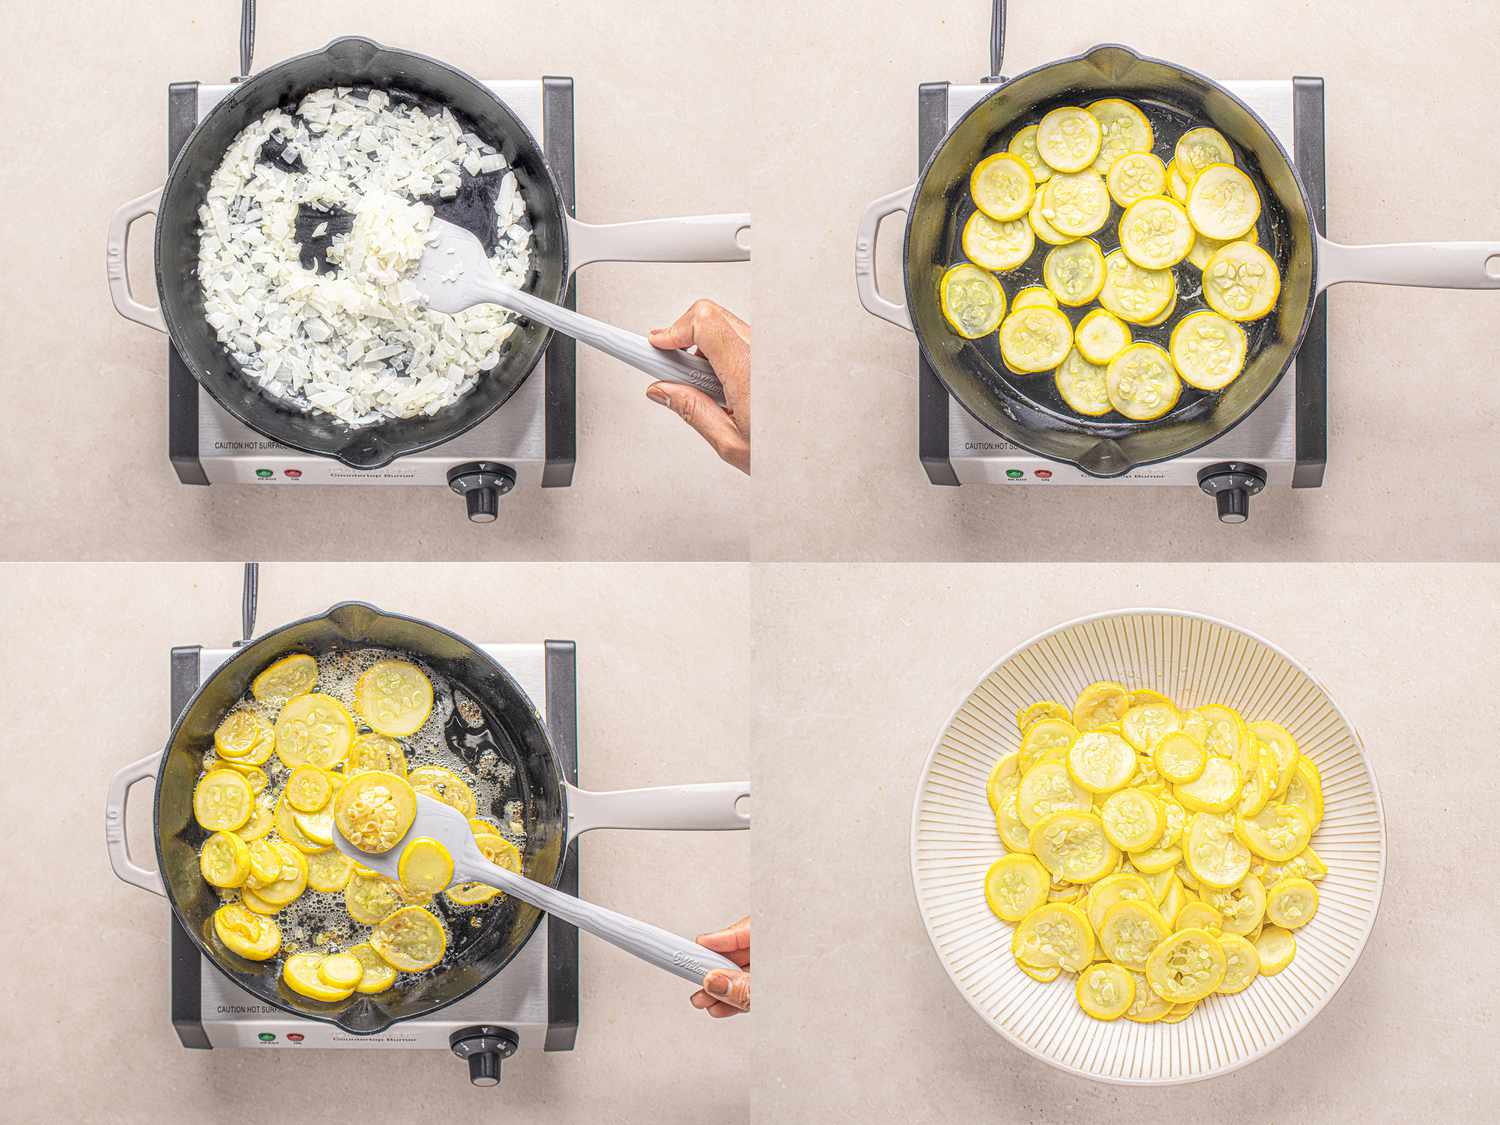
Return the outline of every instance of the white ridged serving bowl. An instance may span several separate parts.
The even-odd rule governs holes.
[[[1023,644],[999,662],[951,715],[925,763],[915,799],[911,839],[911,869],[918,906],[935,951],[954,985],[987,1023],[1019,1048],[1067,1072],[1106,1082],[1136,1085],[1182,1084],[1226,1073],[1264,1056],[1304,1028],[1333,997],[1363,952],[1376,917],[1385,873],[1385,825],[1376,780],[1354,728],[1314,677],[1280,649],[1253,634],[1213,618],[1173,610],[1135,609],[1097,615],[1064,624]],[[989,865],[1004,853],[984,789],[994,762],[1020,745],[1014,713],[1037,699],[1071,701],[1088,682],[1107,679],[1164,692],[1186,708],[1216,701],[1234,707],[1248,719],[1283,723],[1323,774],[1326,815],[1312,842],[1329,871],[1318,884],[1321,906],[1313,921],[1297,931],[1297,954],[1291,965],[1275,976],[1259,978],[1242,994],[1211,996],[1179,1024],[1094,1021],[1077,1007],[1071,973],[1044,985],[1022,974],[1009,952],[1012,929],[986,907],[982,882]]]

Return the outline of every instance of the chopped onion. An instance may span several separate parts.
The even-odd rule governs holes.
[[[310,92],[292,114],[275,109],[247,127],[228,147],[199,210],[199,275],[207,321],[246,376],[296,409],[325,411],[351,426],[436,413],[473,389],[483,372],[493,368],[515,326],[511,313],[483,304],[452,316],[427,309],[410,276],[422,255],[433,212],[421,197],[456,197],[466,175],[488,175],[507,169],[505,159],[473,134],[464,132],[447,109],[431,116],[376,89],[361,96],[340,87]],[[530,230],[514,172],[505,170],[495,201],[495,271],[505,283],[523,288],[530,276]],[[294,230],[301,208],[353,214],[352,228],[334,237],[327,253],[332,273],[304,268]],[[283,145],[281,160],[261,161],[262,147],[273,138]],[[330,223],[319,221],[311,237],[323,238]]]

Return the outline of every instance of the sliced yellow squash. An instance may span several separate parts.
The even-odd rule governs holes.
[[[1137,342],[1124,349],[1109,365],[1106,372],[1107,393],[1116,411],[1128,418],[1139,421],[1151,420],[1165,415],[1176,405],[1181,393],[1181,383],[1166,351],[1151,342]]]
[[[1007,367],[1018,374],[1029,374],[1053,370],[1064,360],[1072,346],[1072,327],[1067,317],[1057,309],[1037,305],[1013,311],[1000,325],[999,333],[1001,356]]]
[[[950,267],[943,275],[939,283],[941,311],[949,326],[959,335],[967,339],[976,339],[987,335],[998,329],[1005,312],[1005,295],[997,279],[987,271],[968,262]]]
[[[1055,171],[1065,173],[1077,173],[1089,168],[1100,154],[1103,137],[1103,130],[1098,117],[1079,107],[1066,105],[1048,112],[1040,121],[1035,139],[1039,155]]]

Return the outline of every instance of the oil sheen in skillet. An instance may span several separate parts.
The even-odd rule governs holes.
[[[983,359],[992,376],[1074,428],[1100,428],[1113,432],[1131,421],[1113,410],[1096,417],[1083,416],[1063,398],[1051,373],[1015,374],[1001,358],[999,334],[992,332],[967,342]],[[1229,139],[1235,165],[1247,173],[1261,198],[1261,212],[1253,228],[1254,239],[1284,273],[1290,238],[1288,219],[1265,183],[1254,157]],[[1177,291],[1176,307],[1166,321],[1155,326],[1128,325],[1134,342],[1152,344],[1169,353],[1172,330],[1190,314],[1210,309],[1203,295],[1200,268],[1185,260],[1171,267]],[[1165,165],[1172,162],[1177,139],[1207,122],[1162,99],[1131,95],[1128,100],[1145,114],[1155,136],[1152,151]],[[1032,252],[1023,263],[1002,275],[1008,303],[1029,287],[1044,288],[1043,264],[1053,247],[1038,237]],[[1058,107],[1093,103],[1098,96],[1073,93],[1037,104],[985,147],[987,155],[1006,151],[1014,136]],[[943,259],[955,264],[967,258],[962,243],[963,229],[977,209],[969,192],[964,191],[954,216],[948,223]],[[1200,417],[1210,410],[1216,396],[1184,382],[1178,399],[1163,419],[1180,420]],[[1091,236],[1106,257],[1119,248],[1118,226],[1125,210],[1111,199],[1108,219]],[[1275,315],[1240,324],[1246,335],[1246,354],[1251,355],[1276,334]],[[1093,304],[1060,310],[1074,330]]]
[[[503,741],[491,733],[480,705],[423,662],[403,653],[369,647],[328,651],[317,659],[316,692],[340,701],[355,718],[358,734],[369,733],[355,705],[356,688],[361,676],[380,660],[397,660],[415,663],[433,685],[433,706],[425,722],[413,733],[401,739],[410,777],[426,767],[441,767],[456,773],[474,794],[477,815],[505,840],[524,852],[526,837],[515,765],[507,759]],[[367,943],[372,927],[351,919],[342,891],[323,892],[308,888],[274,916],[282,932],[281,960],[297,953],[334,953]],[[396,899],[396,907],[419,902],[439,918],[447,942],[443,958],[426,972],[398,974],[395,989],[450,966],[483,932],[502,896],[474,905],[460,905],[445,892],[430,899]],[[274,752],[260,767],[268,781],[255,803],[272,810],[283,796],[292,772]],[[284,704],[282,699],[257,700],[250,691],[231,711],[248,711],[272,728]],[[206,754],[198,780],[211,771],[234,766],[234,758]],[[238,889],[220,889],[220,897],[228,903],[241,897]],[[200,829],[195,843],[200,849],[210,834]]]

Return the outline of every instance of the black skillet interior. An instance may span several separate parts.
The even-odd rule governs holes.
[[[1220,435],[1250,413],[1269,394],[1295,354],[1312,309],[1315,249],[1306,198],[1290,161],[1268,129],[1240,101],[1211,81],[1174,65],[1142,57],[1124,47],[1109,44],[1018,76],[976,105],[945,138],[925,169],[907,224],[905,258],[908,305],[920,343],[944,385],[980,422],[1018,445],[1100,476],[1115,476],[1137,466],[1182,455]],[[964,224],[975,209],[967,187],[970,170],[986,155],[1004,149],[1015,133],[1059,105],[1083,105],[1107,97],[1123,97],[1140,106],[1153,124],[1156,155],[1169,162],[1176,139],[1191,126],[1213,125],[1234,147],[1238,164],[1253,178],[1264,202],[1258,228],[1260,244],[1275,258],[1282,275],[1282,294],[1275,313],[1246,327],[1250,344],[1245,372],[1224,392],[1210,395],[1187,388],[1171,413],[1151,423],[1131,422],[1115,413],[1094,420],[1076,415],[1061,401],[1050,373],[1017,376],[1000,359],[997,335],[969,342],[954,334],[942,318],[937,293],[942,272],[964,258],[960,240]],[[1185,314],[1204,307],[1199,270],[1185,262],[1177,266],[1178,311],[1160,328],[1131,327],[1134,338],[1167,346],[1171,327]],[[1000,276],[1009,299],[1026,285],[1040,284],[1042,262],[1049,247],[1040,241],[1025,266]],[[1113,206],[1110,220],[1094,237],[1106,254],[1118,247],[1119,206]],[[1074,324],[1089,310],[1064,308]]]
[[[539,716],[514,680],[481,651],[455,635],[427,623],[382,612],[362,603],[344,603],[319,616],[288,625],[247,645],[211,676],[186,708],[167,745],[158,779],[155,820],[159,866],[170,900],[185,931],[230,979],[264,1001],[307,1017],[332,1022],[355,1034],[376,1034],[397,1021],[425,1015],[472,992],[501,970],[537,927],[542,913],[509,897],[482,908],[453,908],[441,894],[428,907],[445,920],[450,939],[449,954],[434,971],[401,977],[391,990],[331,1004],[309,1000],[289,990],[277,977],[277,959],[256,963],[233,954],[216,937],[210,920],[221,900],[200,874],[197,854],[206,835],[193,818],[192,794],[205,752],[213,746],[213,732],[225,711],[243,697],[254,675],[274,660],[295,651],[318,654],[337,648],[381,647],[409,654],[445,678],[461,704],[443,728],[450,749],[469,761],[488,745],[517,768],[511,797],[522,799],[527,837],[522,859],[526,876],[554,886],[561,871],[566,844],[566,799],[559,770]],[[480,808],[480,816],[500,818],[502,810]]]
[[[437,445],[475,426],[504,403],[533,369],[550,340],[551,330],[524,321],[505,343],[499,363],[468,394],[436,414],[351,428],[324,413],[304,413],[266,395],[252,379],[245,379],[204,318],[202,295],[197,281],[198,209],[226,148],[241,131],[272,108],[291,110],[311,91],[332,86],[381,89],[434,113],[446,106],[463,126],[502,153],[516,176],[533,231],[530,291],[548,301],[561,301],[568,285],[565,218],[561,196],[534,138],[509,109],[484,86],[452,67],[419,54],[384,48],[365,39],[347,38],[273,66],[240,84],[196,127],[172,167],[157,218],[155,262],[162,312],[174,343],[200,384],[229,412],[265,436],[297,449],[332,456],[358,469],[380,468],[400,456]],[[459,195],[455,200],[430,199],[439,216],[472,230],[492,249],[496,238],[493,203],[503,172],[472,176],[464,172]],[[297,219],[304,263],[323,262],[332,237],[349,219],[333,217],[326,235],[312,240],[311,231],[329,216],[306,212]]]

